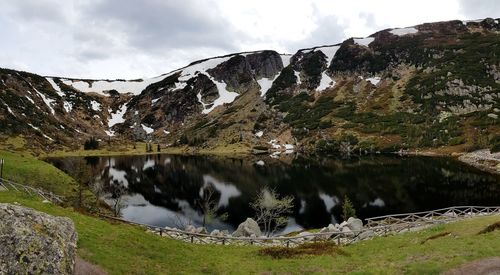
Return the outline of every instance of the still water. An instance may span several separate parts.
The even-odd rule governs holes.
[[[227,213],[226,220],[214,219],[206,226],[210,230],[215,228],[234,230],[240,222],[254,215],[250,204],[259,189],[266,186],[274,189],[281,195],[289,195],[294,197],[294,207],[284,231],[322,227],[341,220],[341,205],[344,197],[348,196],[353,203],[358,217],[364,218],[387,214],[421,211],[451,206],[468,205],[500,205],[500,177],[481,171],[450,158],[378,156],[347,160],[327,158],[308,158],[293,156],[280,160],[264,157],[249,157],[244,159],[221,157],[165,155],[70,158],[49,159],[51,163],[64,170],[72,169],[75,161],[81,161],[92,176],[94,189],[112,206],[116,206],[121,216],[126,220],[160,226],[180,227],[187,222],[200,226],[203,218],[199,199],[207,188],[214,190],[212,199],[218,208],[218,214]]]

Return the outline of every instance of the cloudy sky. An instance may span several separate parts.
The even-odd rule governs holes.
[[[155,76],[186,65],[193,60],[235,52],[268,49],[286,53],[294,53],[298,48],[338,43],[348,37],[365,37],[380,29],[410,26],[421,23],[457,19],[467,20],[489,17],[500,18],[500,5],[498,0],[387,0],[298,0],[292,1],[278,0],[68,0],[0,0],[0,67],[19,69],[47,75],[87,78],[135,78]]]

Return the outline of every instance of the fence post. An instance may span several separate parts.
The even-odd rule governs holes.
[[[160,228],[160,236],[163,236],[163,230],[164,229]]]
[[[3,178],[3,172],[4,162],[5,162],[3,158],[1,159],[0,160],[0,178]]]
[[[194,238],[191,234],[191,243],[194,243]]]

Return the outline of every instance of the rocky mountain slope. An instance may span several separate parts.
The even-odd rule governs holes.
[[[303,49],[292,55],[283,55],[271,50],[239,53],[197,61],[181,69],[151,79],[123,80],[97,80],[48,77],[6,69],[0,69],[0,132],[3,138],[20,135],[25,137],[30,147],[46,150],[78,147],[91,136],[114,142],[149,140],[167,145],[187,145],[199,148],[213,148],[234,144],[247,148],[272,148],[276,150],[300,150],[333,153],[347,146],[349,150],[365,151],[446,146],[456,146],[461,149],[500,147],[500,19],[487,19],[467,22],[457,21],[429,23],[407,28],[382,30],[366,38],[351,38],[339,44]]]

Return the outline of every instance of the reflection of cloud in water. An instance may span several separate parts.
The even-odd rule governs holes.
[[[166,158],[164,161],[164,165],[167,165],[171,163],[171,158]]]
[[[218,202],[218,207],[220,207],[224,206],[224,207],[228,206],[230,198],[237,197],[241,195],[241,193],[234,185],[220,181],[219,181],[210,175],[203,175],[204,184],[202,188],[200,190],[200,195],[203,194],[203,189],[207,188],[211,183],[215,189],[221,194],[220,197],[219,204]]]
[[[300,202],[301,207],[299,211],[299,214],[303,214],[305,212],[306,206],[306,201],[303,199],[301,199]]]
[[[166,208],[151,205],[142,195],[138,194],[126,195],[122,197],[124,206],[121,213],[124,219],[135,222],[153,225],[157,225],[163,227],[167,226],[172,227],[178,227],[180,220],[186,224],[190,223],[196,226],[201,226],[202,222],[202,216],[191,207],[187,201],[183,200],[179,200],[178,203],[181,210],[180,212],[175,212]],[[223,223],[218,220],[214,220],[207,228],[230,229],[234,229],[228,225]]]
[[[339,199],[335,196],[331,196],[324,193],[319,193],[319,196],[321,200],[323,200],[324,203],[326,207],[327,212],[331,212],[330,211],[333,207],[339,203]]]
[[[289,217],[286,227],[281,231],[277,234],[285,234],[296,231],[300,231],[304,229],[302,226],[298,225],[294,217]]]
[[[376,198],[375,200],[368,203],[371,206],[383,207],[385,206],[385,202],[380,198]]]
[[[112,182],[116,181],[120,184],[127,188],[129,184],[127,179],[126,178],[127,173],[124,171],[118,170],[112,167],[109,170],[110,177],[112,180]]]
[[[143,167],[142,171],[143,169],[143,171],[148,169],[149,168],[153,168],[155,165],[155,161],[153,159],[149,159],[144,163]]]

